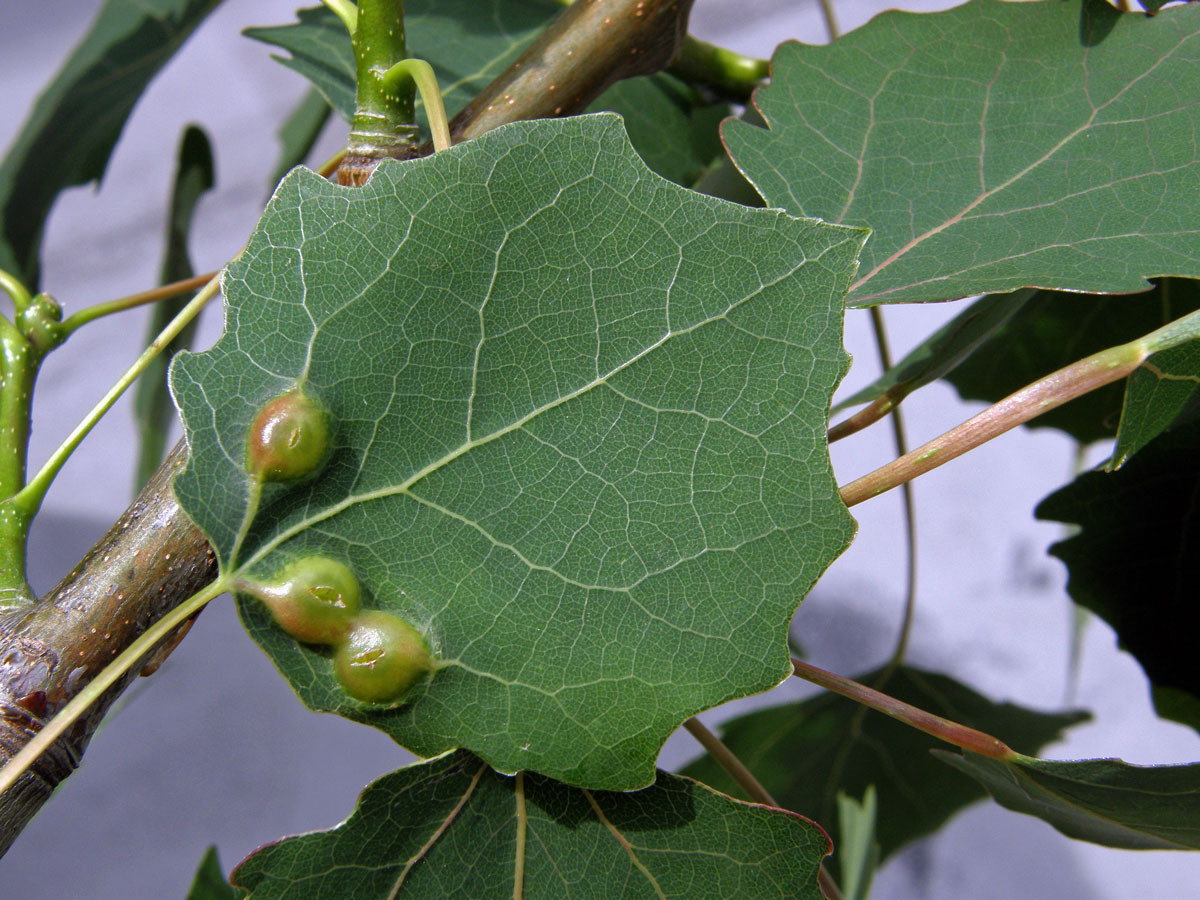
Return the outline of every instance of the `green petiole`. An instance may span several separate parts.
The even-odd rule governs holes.
[[[400,61],[391,66],[382,78],[386,91],[396,93],[409,82],[415,84],[424,105],[432,136],[435,152],[439,152],[451,146],[451,141],[446,114],[439,87],[433,70],[429,63],[421,59],[409,58]]]

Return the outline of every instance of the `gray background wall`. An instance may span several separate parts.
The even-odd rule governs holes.
[[[228,598],[216,601],[156,677],[138,683],[93,742],[83,763],[0,863],[5,898],[105,900],[182,897],[204,848],[215,841],[227,868],[262,843],[287,833],[328,827],[346,817],[365,783],[411,758],[383,735],[334,717],[307,713],[238,625]],[[151,87],[126,130],[100,191],[73,191],[56,206],[47,240],[45,286],[70,310],[153,285],[174,145],[184,123],[199,121],[215,140],[219,187],[201,206],[192,248],[197,267],[214,268],[238,250],[266,199],[276,124],[307,86],[269,58],[265,47],[235,36],[244,25],[289,22],[294,4],[288,0],[227,0]],[[1061,567],[1043,553],[1059,529],[1030,518],[1035,502],[1068,479],[1072,448],[1056,434],[1022,430],[919,481],[920,604],[910,661],[955,675],[993,698],[1054,710],[1064,703],[1071,613]],[[1069,841],[1038,821],[981,803],[956,817],[945,832],[896,856],[876,880],[878,898],[1151,898],[1185,900],[1200,895],[1200,856],[1183,854],[1117,852]],[[860,536],[803,605],[795,629],[816,663],[847,673],[867,670],[887,657],[900,616],[903,562],[899,497],[888,496],[857,507]],[[1193,731],[1158,720],[1150,708],[1145,680],[1102,622],[1089,623],[1076,701],[1097,717],[1046,752],[1053,757],[1119,756],[1136,763],[1200,760],[1200,740]],[[65,467],[33,534],[33,579],[44,590],[71,566],[121,510],[131,495],[129,404],[121,403]],[[30,103],[99,6],[97,0],[0,1],[0,142],[8,143]],[[42,460],[136,354],[145,319],[132,314],[93,325],[49,361],[39,386],[32,459]],[[782,39],[826,40],[815,4],[764,0],[697,0],[692,27],[701,36],[764,57]],[[977,409],[935,384],[905,404],[914,444],[953,425]],[[892,457],[888,430],[880,428],[834,446],[835,467],[844,482]],[[894,343],[901,353],[957,309],[935,305],[887,310]],[[851,391],[876,375],[875,355],[865,312],[849,315],[846,341],[858,360],[844,388]],[[711,724],[754,703],[773,703],[810,692],[795,682],[772,693],[704,716]],[[843,29],[857,26],[887,5],[869,0],[839,9]],[[696,754],[690,737],[676,735],[661,758],[668,768]],[[221,325],[215,307],[206,314],[201,345],[214,339]],[[321,150],[332,152],[344,136],[336,126],[325,135]]]

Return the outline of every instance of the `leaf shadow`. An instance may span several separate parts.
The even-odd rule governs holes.
[[[1104,0],[1086,0],[1081,4],[1079,34],[1081,44],[1086,47],[1096,47],[1108,37],[1124,13],[1119,9]]]

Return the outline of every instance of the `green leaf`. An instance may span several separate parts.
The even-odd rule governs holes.
[[[887,396],[896,404],[914,391],[950,373],[979,348],[991,346],[990,340],[1028,301],[1034,292],[1024,291],[1018,296],[1007,294],[989,294],[973,302],[960,314],[936,331],[874,382],[836,405],[835,411]],[[1001,348],[1009,347],[1010,341],[997,342]]]
[[[1073,523],[1079,531],[1050,549],[1069,569],[1068,593],[1075,601],[1100,615],[1116,632],[1123,647],[1137,658],[1156,690],[1165,688],[1191,697],[1190,707],[1178,698],[1159,709],[1160,714],[1175,716],[1200,731],[1200,668],[1195,664],[1200,648],[1200,514],[1196,500],[1200,490],[1200,420],[1192,419],[1160,434],[1116,472],[1090,471],[1042,501],[1035,512],[1039,518]]]
[[[1152,355],[1128,378],[1116,446],[1108,468],[1118,468],[1159,434],[1200,405],[1200,341],[1193,341]],[[1165,315],[1175,318],[1200,307],[1200,281],[1167,278],[1160,286]]]
[[[167,220],[164,254],[160,272],[160,283],[164,284],[189,278],[194,273],[186,246],[196,205],[200,197],[215,185],[215,176],[211,145],[204,131],[195,125],[189,125],[185,130],[180,143]],[[135,398],[135,411],[140,439],[138,460],[135,472],[135,490],[146,483],[164,459],[169,431],[173,418],[173,409],[167,383],[167,369],[171,357],[180,350],[190,347],[198,320],[193,320],[167,346],[164,351],[147,365],[139,380]],[[158,302],[153,308],[148,326],[147,345],[151,342],[183,308],[194,294],[185,294]]]
[[[1041,291],[1025,304],[1002,326],[992,332],[989,339],[945,376],[964,399],[993,403],[1040,378],[1096,352],[1134,340],[1200,307],[1200,282],[1181,279],[1165,279],[1150,292],[1128,295],[1106,296]],[[1116,382],[1033,419],[1028,426],[1056,428],[1085,443],[1113,437],[1122,418],[1123,386]],[[1139,380],[1131,413],[1141,422],[1151,411],[1141,393],[1153,387]],[[1147,364],[1175,358],[1177,349],[1153,355]],[[1144,376],[1153,383],[1152,370],[1147,368]],[[1164,393],[1175,391],[1177,384],[1172,383]],[[1136,428],[1140,432],[1149,431],[1149,425]],[[1191,390],[1196,382],[1184,383]]]
[[[731,156],[771,205],[830,221],[869,225],[872,231],[850,299],[853,305],[938,300],[1031,287],[1108,293],[1144,291],[1148,276],[1200,274],[1200,231],[1195,228],[1195,201],[1200,185],[1200,91],[1180,89],[1196,82],[1200,38],[1200,4],[1167,9],[1154,18],[1123,14],[1101,0],[1057,0],[1022,3],[978,0],[940,13],[887,12],[827,47],[784,43],[773,56],[771,84],[754,95],[770,131],[732,121],[722,129]]]
[[[210,846],[203,857],[185,900],[235,900],[237,895],[222,873],[216,846]]]
[[[532,39],[563,10],[561,6],[551,0],[405,0],[405,30],[410,56],[427,60],[435,70],[448,114],[453,115],[518,57]],[[278,61],[307,78],[346,121],[352,119],[355,106],[355,67],[350,37],[344,24],[326,7],[299,9],[296,24],[245,29],[245,35],[289,52],[291,58],[275,57]]]
[[[686,717],[720,702],[775,686],[790,673],[786,628],[802,596],[851,539],[853,524],[837,493],[824,437],[831,394],[847,363],[841,344],[841,308],[864,232],[731,204],[684,190],[650,173],[634,153],[616,115],[515,123],[426,159],[383,165],[362,189],[342,189],[301,168],[284,180],[245,250],[224,275],[229,333],[208,353],[178,357],[172,384],[190,446],[192,465],[175,483],[180,502],[209,538],[224,568],[271,576],[292,558],[319,552],[348,562],[364,585],[364,605],[392,610],[426,634],[444,666],[406,707],[384,711],[352,702],[334,681],[328,654],[288,639],[255,603],[242,604],[247,625],[308,705],[376,725],[425,758],[455,746],[469,748],[503,771],[529,769],[590,788],[629,789],[649,784],[659,746]],[[333,452],[320,480],[267,496],[236,564],[229,559],[247,506],[248,477],[242,467],[248,425],[263,403],[299,381],[330,410],[336,429]]]
[[[330,117],[332,110],[322,94],[314,88],[309,90],[281,126],[278,133],[281,146],[280,153],[271,177],[272,189],[291,168],[304,163]]]
[[[32,290],[38,282],[40,249],[45,221],[58,194],[64,189],[100,179],[127,118],[147,84],[220,0],[108,0],[88,31],[39,98],[0,168],[0,268],[19,276]]]
[[[841,875],[840,885],[844,900],[867,900],[874,874],[880,862],[880,847],[875,838],[877,815],[877,795],[873,785],[868,785],[861,803],[840,791],[837,796],[839,828],[839,841],[837,847],[837,858]]]
[[[683,778],[660,772],[655,786],[633,793],[589,792],[533,775],[503,777],[469,754],[457,752],[386,775],[366,788],[352,817],[335,829],[286,839],[258,850],[233,871],[234,884],[250,889],[253,900],[382,900],[399,897],[475,900],[510,898],[677,898],[681,900],[794,898],[820,900],[816,879],[821,859],[829,850],[829,839],[815,824],[786,811],[737,802]]]
[[[950,778],[927,751],[944,744],[902,723],[870,711],[848,699],[825,692],[802,702],[760,710],[725,723],[723,739],[782,806],[814,817],[819,822],[833,824],[838,791],[861,795],[873,784],[878,793],[877,839],[884,859],[908,842],[935,831],[958,810],[986,796],[971,780]],[[997,704],[947,676],[901,666],[880,689],[894,697],[951,720],[985,731],[1015,746],[1032,751],[1057,738],[1065,728],[1087,717],[1080,713],[1044,714],[1008,704]],[[738,788],[710,757],[704,756],[685,768],[682,773],[727,792],[736,793]],[[883,671],[878,670],[855,679],[874,687]]]
[[[1141,767],[1113,759],[1073,761],[1048,761],[1019,756],[1010,761],[937,750],[936,755],[955,768],[979,780],[1003,807],[1041,818],[1067,836],[1107,846],[1128,849],[1200,849],[1200,764]]]
[[[611,111],[622,115],[634,146],[650,169],[670,180],[685,186],[693,186],[714,160],[723,156],[717,125],[732,111],[726,103],[708,104],[696,90],[670,75],[660,74],[652,76],[627,79],[616,82],[589,108],[589,112]]]

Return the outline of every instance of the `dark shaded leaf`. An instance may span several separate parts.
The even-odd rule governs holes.
[[[1110,293],[1144,291],[1149,276],[1200,276],[1200,231],[1195,226],[1195,200],[1200,183],[1200,92],[1181,88],[1195,83],[1200,41],[1200,3],[1165,10],[1155,17],[1124,15],[1100,0],[1058,0],[1022,3],[977,0],[940,13],[887,12],[828,46],[782,45],[772,59],[772,82],[754,95],[770,131],[732,121],[722,129],[732,158],[772,205],[830,221],[865,225],[873,229],[850,300],[853,305],[950,299],[1028,287]]]
[[[215,185],[215,177],[211,145],[203,130],[193,124],[185,129],[180,143],[177,167],[172,189],[166,229],[164,256],[160,270],[160,283],[165,284],[189,278],[193,273],[187,246],[189,234],[196,205],[202,195]],[[167,371],[170,360],[179,350],[190,347],[198,323],[194,318],[161,353],[149,363],[140,377],[135,397],[135,411],[139,434],[139,452],[135,475],[135,491],[147,482],[164,459],[170,427],[175,417],[167,382]],[[189,301],[193,295],[189,293],[158,302],[153,308],[148,327],[147,344],[155,338]]]
[[[1068,592],[1075,601],[1100,615],[1116,632],[1123,647],[1137,658],[1156,690],[1163,688],[1190,696],[1191,704],[1178,697],[1158,709],[1200,730],[1200,587],[1200,419],[1194,418],[1160,434],[1116,472],[1090,471],[1040,502],[1037,517],[1078,525],[1078,533],[1050,548],[1069,568]]]
[[[825,693],[801,702],[754,712],[727,722],[722,737],[780,804],[832,826],[838,791],[860,796],[873,784],[878,793],[877,838],[884,858],[908,842],[936,830],[958,810],[986,796],[970,779],[951,779],[927,751],[945,744],[900,722],[872,712],[841,696]],[[880,689],[894,697],[941,716],[978,729],[1031,752],[1058,737],[1063,729],[1087,717],[1080,713],[1044,714],[1008,704],[997,704],[947,676],[901,666]],[[681,772],[727,792],[737,793],[737,787],[712,759],[706,756],[684,768]],[[874,686],[881,670],[855,679]]]
[[[627,790],[649,784],[659,747],[687,716],[733,697],[767,689],[788,676],[787,626],[800,599],[851,538],[853,523],[838,495],[824,439],[830,396],[847,363],[841,340],[842,303],[864,232],[707,198],[655,176],[634,153],[616,115],[515,123],[426,159],[382,165],[362,189],[340,188],[301,168],[284,180],[245,250],[224,275],[229,332],[207,353],[177,357],[172,378],[193,461],[174,486],[181,503],[209,538],[228,577],[243,571],[270,578],[294,557],[320,553],[348,563],[364,586],[364,604],[393,611],[427,635],[443,667],[400,708],[382,710],[352,701],[335,681],[328,653],[292,642],[253,601],[241,605],[245,622],[307,704],[378,726],[423,757],[466,746],[503,771],[529,769],[585,786]],[[337,434],[321,479],[267,495],[235,562],[231,558],[247,508],[248,480],[242,457],[248,426],[264,403],[299,382],[330,410]]]
[[[821,899],[816,880],[818,866],[829,848],[828,837],[810,822],[785,811],[737,802],[685,779],[659,772],[655,786],[633,793],[589,792],[532,775],[501,776],[467,753],[458,752],[384,776],[366,789],[349,821],[330,831],[289,838],[259,850],[236,868],[232,878],[257,900],[383,900],[424,897],[433,900],[509,900],[516,896],[549,900],[645,898],[704,900]]]
[[[18,276],[32,289],[38,282],[40,248],[45,221],[58,194],[65,188],[100,179],[127,118],[148,83],[220,0],[108,0],[88,31],[38,100],[0,168],[0,267]]]
[[[1019,756],[1008,762],[972,754],[962,754],[937,750],[936,755],[951,766],[979,780],[1000,804],[1011,810],[1036,816],[1070,837],[1123,849],[1200,849],[1200,764],[1144,767],[1131,765],[1115,759],[1071,761],[1048,761]]]

